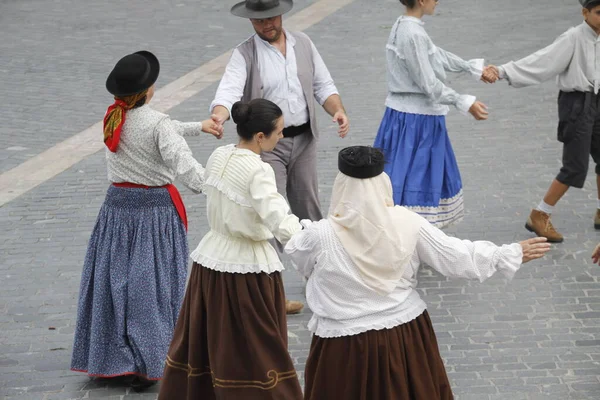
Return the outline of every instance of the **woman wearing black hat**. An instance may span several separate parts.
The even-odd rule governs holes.
[[[394,206],[390,179],[383,171],[385,158],[380,150],[362,146],[343,149],[339,156],[339,172],[334,184],[328,218],[317,222],[302,221],[305,229],[292,237],[285,248],[293,263],[308,280],[306,290],[307,303],[313,312],[308,328],[314,333],[305,373],[305,399],[316,400],[344,399],[349,400],[391,399],[398,400],[451,400],[453,396],[425,304],[416,290],[416,275],[421,264],[427,264],[446,276],[485,280],[498,271],[511,278],[523,263],[543,256],[549,247],[544,238],[535,238],[499,247],[490,242],[461,240],[449,237],[419,215],[400,206]]]
[[[218,136],[222,133],[220,126],[212,121],[185,123],[175,121],[147,105],[154,93],[154,84],[159,74],[159,62],[151,52],[141,51],[121,58],[109,76],[105,85],[115,100],[104,117],[104,141],[107,147],[106,153],[108,178],[111,183],[90,240],[82,273],[77,322],[71,368],[95,377],[114,377],[132,375],[134,388],[141,389],[162,377],[164,362],[184,293],[187,269],[188,249],[186,236],[187,220],[181,197],[172,182],[176,177],[195,193],[201,192],[204,181],[204,168],[193,157],[182,135],[198,135],[203,131]]]

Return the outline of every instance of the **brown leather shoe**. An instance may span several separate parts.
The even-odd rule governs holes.
[[[286,300],[286,314],[297,314],[301,312],[304,306],[301,302],[297,301],[294,301]]]
[[[594,219],[594,228],[598,230],[600,230],[600,209],[597,209]]]
[[[529,217],[525,226],[529,231],[534,232],[538,236],[547,238],[547,241],[553,243],[558,243],[563,242],[564,238],[560,233],[556,231],[551,222],[551,218],[550,214],[545,213],[541,211],[533,209]]]

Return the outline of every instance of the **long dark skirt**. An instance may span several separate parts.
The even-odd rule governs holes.
[[[89,243],[81,280],[77,321],[71,367],[74,371],[87,372],[90,376],[111,377],[126,375],[138,375],[154,380],[161,379],[164,368],[164,363],[184,294],[188,260],[188,249],[185,229],[166,188],[119,188],[111,186],[101,209]]]
[[[368,331],[358,335],[335,338],[321,338],[315,335],[312,341],[305,374],[305,400],[329,400],[333,399],[356,400],[452,400],[453,396],[428,313],[426,311],[414,320],[391,329]]]
[[[185,399],[253,400],[274,399],[296,400],[303,399],[296,372],[287,349],[287,330],[284,289],[280,273],[241,274],[219,272],[194,264],[183,304],[169,353],[159,396],[160,400]]]

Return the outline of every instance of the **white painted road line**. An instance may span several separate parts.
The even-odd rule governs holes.
[[[57,175],[89,156],[104,148],[102,137],[102,120],[86,129],[26,161],[14,168],[0,175],[0,207]],[[230,50],[156,91],[155,96],[152,102],[152,107],[158,111],[165,112],[185,101],[219,80],[230,57],[232,50]],[[318,23],[331,14],[355,0],[320,0],[312,5],[298,12],[285,21],[284,26],[291,30],[302,31]]]

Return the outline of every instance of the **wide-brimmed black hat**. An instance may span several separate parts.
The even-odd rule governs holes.
[[[293,0],[247,0],[236,4],[231,9],[231,13],[236,16],[253,19],[262,19],[274,17],[282,15],[291,10],[293,6]]]
[[[107,90],[113,95],[122,97],[137,94],[151,87],[156,81],[159,75],[160,65],[158,60],[155,55],[148,51],[140,51],[126,56],[119,60],[107,78],[106,85]]]
[[[379,149],[367,146],[353,146],[342,149],[339,153],[338,158],[338,167],[341,173],[348,176],[361,179],[368,179],[379,175],[384,172],[385,158],[383,152]]]

